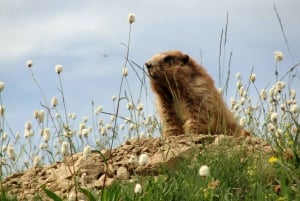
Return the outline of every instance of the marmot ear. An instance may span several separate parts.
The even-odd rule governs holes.
[[[173,57],[169,55],[165,57],[164,60],[165,63],[171,63],[173,59]]]
[[[184,54],[182,60],[183,64],[184,64],[188,63],[189,59],[189,57],[186,53],[185,56]]]

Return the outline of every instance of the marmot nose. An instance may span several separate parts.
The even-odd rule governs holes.
[[[153,66],[151,64],[146,62],[145,65],[148,70]]]

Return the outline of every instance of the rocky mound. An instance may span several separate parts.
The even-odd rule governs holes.
[[[243,145],[249,151],[264,149],[267,153],[271,150],[270,146],[257,138],[242,138],[238,139],[226,136],[218,135],[197,135],[195,136],[176,136],[165,139],[155,138],[148,139],[144,138],[128,141],[119,147],[111,150],[93,151],[89,156],[85,156],[81,153],[77,153],[71,156],[66,156],[64,160],[48,166],[29,169],[26,172],[13,174],[5,179],[2,183],[5,191],[12,195],[17,195],[20,200],[30,200],[39,193],[42,197],[46,197],[42,188],[44,187],[54,192],[62,198],[67,198],[74,194],[74,182],[80,187],[96,190],[99,190],[115,181],[132,179],[135,175],[158,175],[161,165],[165,165],[169,168],[176,168],[176,161],[183,157],[191,156],[194,153],[200,154],[203,149],[203,145],[210,146],[218,146],[219,143],[226,141],[234,142],[235,147]],[[79,195],[84,200],[83,195]]]

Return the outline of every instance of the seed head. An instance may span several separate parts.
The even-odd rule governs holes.
[[[135,186],[134,192],[137,194],[143,193],[142,192],[142,188],[141,184],[137,183]]]
[[[0,82],[0,92],[4,90],[5,86],[5,83],[1,81]]]
[[[125,78],[128,74],[128,68],[124,67],[122,73],[122,74]]]
[[[61,152],[64,156],[65,155],[69,154],[69,143],[65,141],[63,142],[62,143],[61,148]]]
[[[274,59],[275,57],[276,62],[280,62],[283,58],[283,53],[280,51],[276,51],[272,54],[274,54]]]
[[[255,82],[256,78],[256,74],[253,74],[253,72],[250,76],[250,80],[253,84]]]
[[[135,23],[135,14],[133,13],[129,13],[128,16],[128,21],[131,25],[134,21]]]
[[[208,166],[204,165],[200,167],[199,171],[199,175],[202,177],[208,177],[210,174],[210,170]]]
[[[3,116],[4,116],[5,110],[5,106],[4,105],[0,105],[0,117]]]
[[[30,68],[33,66],[33,61],[32,60],[28,60],[26,63],[26,65],[29,69]]]
[[[147,164],[149,159],[147,154],[145,152],[143,155],[142,153],[139,157],[139,165],[142,166],[146,165]]]
[[[58,98],[54,96],[53,96],[51,100],[51,105],[54,107],[56,107],[58,103]]]
[[[55,71],[58,75],[59,74],[63,71],[63,66],[59,64],[55,66]]]
[[[86,160],[87,160],[88,156],[91,154],[91,147],[88,145],[84,147],[83,154],[83,159]]]

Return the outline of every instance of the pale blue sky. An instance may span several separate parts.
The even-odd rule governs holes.
[[[235,86],[235,73],[240,72],[246,79],[254,66],[254,71],[257,75],[257,84],[261,88],[274,81],[274,69],[275,63],[272,52],[279,50],[283,52],[285,56],[279,67],[279,73],[284,73],[295,63],[300,62],[300,0],[262,0],[242,1],[238,0],[210,1],[198,0],[182,1],[160,0],[84,1],[74,0],[70,1],[2,0],[0,4],[0,81],[5,82],[6,87],[2,94],[2,100],[6,107],[6,118],[13,132],[23,131],[25,121],[34,121],[32,114],[34,109],[41,109],[39,103],[44,100],[32,79],[28,70],[25,66],[26,61],[30,59],[34,61],[33,71],[50,101],[52,96],[59,96],[58,90],[59,82],[54,70],[56,63],[64,66],[62,76],[68,112],[76,112],[78,116],[78,123],[84,115],[90,116],[91,100],[97,105],[102,105],[107,112],[113,112],[111,96],[117,94],[126,51],[122,43],[127,43],[129,25],[127,19],[128,13],[136,13],[136,21],[132,27],[132,35],[130,59],[141,65],[156,52],[173,49],[178,49],[190,55],[203,64],[218,84],[218,64],[219,44],[221,32],[225,25],[227,12],[229,17],[226,63],[228,62],[229,52],[233,52],[231,67],[232,78],[230,83]],[[274,2],[277,7],[289,42],[294,62],[291,58],[286,47],[274,9]],[[134,92],[138,91],[138,84],[133,71],[129,70],[128,79]],[[295,86],[299,86],[299,75],[295,80]],[[152,110],[153,104],[149,103],[146,107]],[[202,51],[202,61],[199,55]]]

